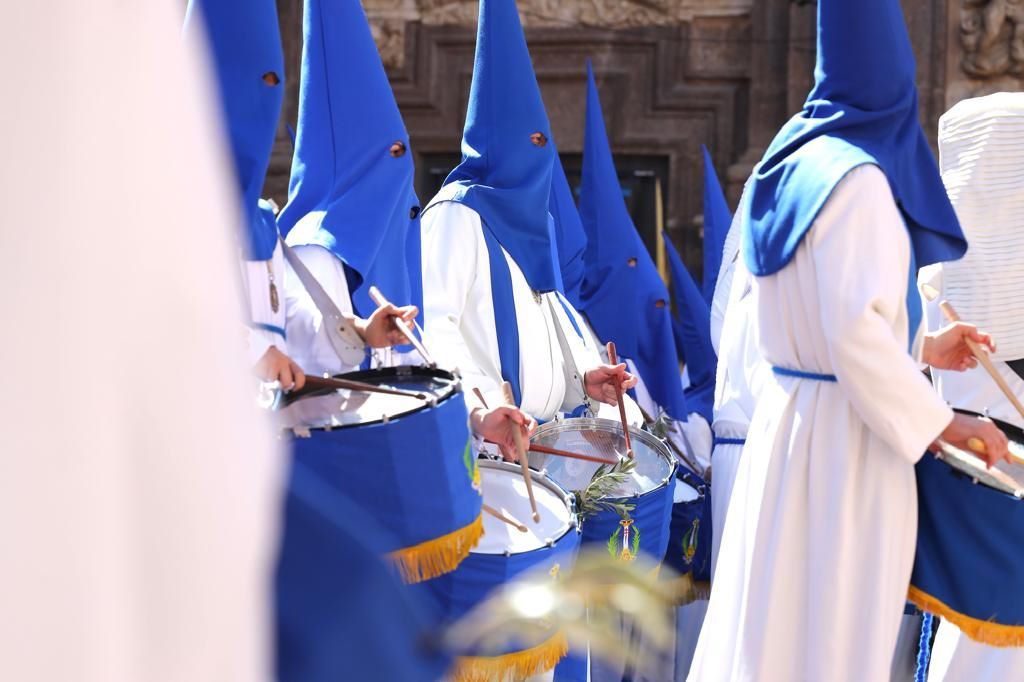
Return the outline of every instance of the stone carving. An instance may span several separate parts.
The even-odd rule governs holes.
[[[397,69],[403,65],[405,48],[405,21],[393,19],[379,19],[371,22],[371,30],[383,63],[386,69]]]
[[[524,27],[578,27],[619,29],[658,26],[672,26],[691,21],[698,16],[732,16],[748,14],[753,0],[519,0],[518,6]],[[404,60],[405,23],[419,21],[426,25],[475,27],[479,8],[475,0],[364,0],[364,6],[374,32],[374,36],[386,67],[392,69],[401,67]]]
[[[1024,75],[1024,0],[963,0],[961,12],[960,32],[964,55],[961,63],[964,73],[977,78],[990,78],[1008,74],[1015,75]]]

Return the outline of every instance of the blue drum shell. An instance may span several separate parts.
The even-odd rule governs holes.
[[[927,453],[915,467],[918,492],[918,537],[911,583],[911,599],[924,609],[952,621],[973,639],[995,645],[1024,646],[1024,589],[1020,589],[1024,572],[1024,501],[1013,496],[973,482],[970,478]]]
[[[613,500],[636,505],[630,515],[632,519],[631,533],[639,529],[639,551],[645,554],[650,560],[657,561],[664,556],[669,540],[669,528],[675,484],[674,476],[665,484],[638,497],[623,498]],[[603,544],[613,556],[622,556],[622,550],[627,549],[632,555],[632,547],[623,548],[622,543],[623,536],[621,518],[615,511],[605,510],[584,519],[582,525],[583,544]]]
[[[491,592],[507,583],[523,572],[531,570],[548,571],[555,580],[561,571],[570,572],[574,563],[581,543],[580,534],[574,527],[551,545],[526,552],[508,555],[471,553],[454,571],[410,587],[427,598],[437,613],[441,614],[441,626],[453,623],[483,601]],[[463,655],[477,655],[498,656],[525,650],[541,643],[512,641],[507,643],[503,651],[473,652],[463,652]]]
[[[698,582],[710,582],[712,537],[712,508],[710,494],[710,486],[692,472],[680,467],[677,471],[677,476],[680,482],[685,484],[697,491],[698,497],[693,500],[672,504],[670,529],[667,550],[664,556],[664,563],[680,575],[691,574],[693,579]]]
[[[482,498],[474,484],[475,458],[472,454],[466,406],[462,392],[454,392],[437,404],[387,421],[334,429],[311,429],[309,437],[294,436],[290,440],[293,457],[370,515],[393,536],[386,552],[408,548],[452,533],[475,523],[481,514]]]

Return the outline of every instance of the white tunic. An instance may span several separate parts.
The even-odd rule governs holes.
[[[424,212],[421,223],[424,300],[424,340],[440,367],[459,369],[466,391],[479,387],[491,407],[502,404],[501,369],[490,281],[490,265],[479,214],[458,202],[443,202],[429,206]],[[540,420],[550,420],[558,413],[572,411],[586,400],[581,378],[575,380],[559,346],[555,325],[561,324],[581,375],[598,364],[571,327],[562,306],[553,293],[535,295],[518,266],[503,249],[510,273],[519,334],[521,409]]]
[[[249,322],[248,344],[250,364],[256,364],[269,348],[273,346],[283,353],[288,354],[286,334],[286,304],[285,262],[280,242],[275,247],[271,259],[264,261],[242,260],[241,267],[243,282],[243,288],[247,294],[245,302],[248,306]],[[278,293],[278,309],[274,311],[270,291],[272,281]]]
[[[216,91],[209,72],[183,47],[180,2],[59,1],[27,4],[7,17],[0,58],[11,65],[6,84],[20,96],[9,98],[0,114],[6,135],[0,181],[11,196],[0,232],[0,290],[6,293],[0,349],[7,389],[0,394],[0,526],[5,558],[0,586],[0,679],[24,682],[213,682],[272,679],[271,576],[273,570],[282,462],[268,424],[254,410],[255,384],[245,363],[244,326],[236,258],[236,183],[225,153],[218,107],[201,96]]]
[[[1024,647],[994,647],[974,641],[965,635],[952,623],[944,620],[939,627],[934,645],[928,679],[932,682],[1000,682],[1024,678]],[[940,395],[954,406],[985,414],[1024,428],[1024,421],[981,366],[962,373],[932,370]],[[935,288],[941,294],[933,301],[926,303],[926,320],[930,330],[938,329],[947,324],[937,304],[946,297],[942,267],[937,265],[922,270],[919,280]],[[994,362],[996,366],[1018,398],[1024,398],[1024,381],[1003,362]]]
[[[776,366],[838,376],[838,383],[772,376],[765,386],[752,423],[731,502],[711,603],[690,676],[691,680],[885,680],[889,673],[910,577],[916,537],[916,495],[913,465],[952,418],[951,410],[936,395],[908,352],[906,295],[909,267],[909,239],[883,173],[873,165],[856,168],[838,185],[787,267],[772,276],[756,279],[754,290],[760,346],[766,360]]]
[[[358,365],[343,362],[328,339],[327,331],[323,324],[323,317],[292,268],[287,265],[286,274],[286,298],[287,318],[286,327],[290,356],[305,373],[312,375],[333,375],[358,369]],[[292,247],[295,253],[324,289],[331,300],[344,315],[353,316],[353,308],[342,261],[330,251],[318,245]]]
[[[737,249],[730,262],[733,274],[727,291],[729,298],[722,325],[717,372],[713,431],[718,438],[746,439],[753,415],[764,386],[772,377],[770,368],[764,361],[758,348],[755,301],[752,295],[753,277],[746,268]],[[712,555],[712,573],[713,577],[733,488],[744,446],[740,444],[723,443],[715,447],[712,457],[712,518],[713,532]]]

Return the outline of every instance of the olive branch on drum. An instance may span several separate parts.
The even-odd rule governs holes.
[[[624,519],[629,519],[635,505],[610,497],[612,493],[626,483],[636,468],[636,460],[623,458],[613,466],[600,465],[595,471],[586,489],[574,492],[579,514],[585,519],[606,510],[612,510]]]

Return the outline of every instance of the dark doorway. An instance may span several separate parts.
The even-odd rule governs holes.
[[[665,194],[668,183],[668,157],[652,155],[619,155],[614,158],[622,193],[634,225],[641,236],[652,258],[657,262],[658,247],[657,220],[657,188],[660,181],[662,206],[667,204]],[[416,188],[421,202],[425,205],[438,191],[449,173],[458,163],[461,157],[456,153],[441,154],[423,154],[418,165]],[[581,178],[582,154],[565,153],[560,155],[571,188],[578,203]]]

